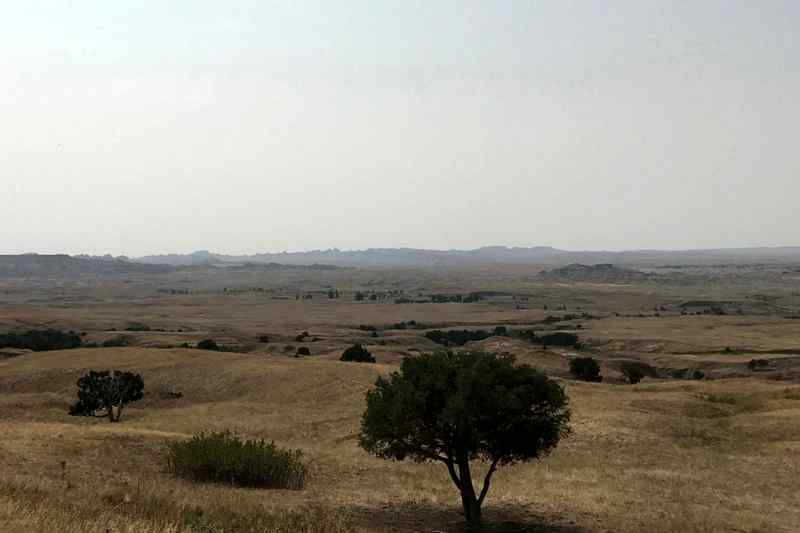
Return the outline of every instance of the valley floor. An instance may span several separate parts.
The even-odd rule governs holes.
[[[397,367],[267,355],[206,352],[192,349],[102,348],[28,354],[0,361],[0,530],[7,532],[67,532],[246,531],[235,524],[251,524],[253,531],[363,532],[461,531],[457,494],[442,466],[386,461],[368,456],[355,443],[365,394],[377,376]],[[486,519],[500,531],[613,532],[797,531],[800,520],[800,385],[750,378],[709,381],[645,381],[639,385],[593,384],[563,380],[573,408],[573,434],[549,457],[537,462],[500,469],[487,500]],[[216,485],[198,485],[174,479],[164,470],[163,453],[166,442],[213,429],[228,429],[302,450],[311,461],[312,475],[301,491],[239,489]],[[87,368],[125,368],[141,373],[146,383],[146,399],[127,409],[121,424],[66,415],[75,394],[75,380]],[[215,528],[220,523],[234,524],[227,529]]]

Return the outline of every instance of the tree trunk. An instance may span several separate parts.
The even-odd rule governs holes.
[[[468,461],[463,461],[458,464],[459,468],[459,475],[461,482],[461,487],[460,487],[463,511],[469,529],[479,527],[481,523],[481,503],[476,496],[472,481],[469,463]]]

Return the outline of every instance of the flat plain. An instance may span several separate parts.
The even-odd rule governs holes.
[[[800,515],[800,271],[790,267],[706,267],[642,281],[610,283],[554,279],[537,275],[539,268],[517,265],[464,268],[356,268],[313,272],[197,268],[168,273],[0,279],[0,331],[51,328],[80,332],[86,344],[123,338],[125,346],[28,353],[7,351],[0,355],[0,531],[71,532],[246,531],[234,525],[253,515],[276,516],[295,525],[271,530],[397,532],[462,530],[457,494],[442,466],[386,461],[369,456],[356,443],[365,394],[378,376],[395,370],[406,355],[443,348],[424,335],[434,329],[565,331],[579,335],[581,347],[544,347],[515,336],[495,335],[461,347],[511,354],[557,378],[567,390],[573,414],[573,433],[549,456],[537,462],[500,469],[485,505],[488,527],[496,531],[615,532],[799,531]],[[225,429],[302,450],[310,462],[310,475],[304,490],[257,490],[182,481],[167,474],[163,459],[166,443],[204,431]],[[145,380],[145,398],[127,408],[121,424],[67,415],[78,377],[87,370],[111,368],[139,372]],[[603,383],[576,382],[568,373],[568,360],[577,356],[593,356],[601,363]],[[625,383],[619,370],[622,361],[646,362],[655,373],[634,386]],[[376,365],[339,362],[344,348],[360,342],[376,356]],[[479,295],[472,303],[430,303],[431,295]],[[213,339],[227,350],[216,352],[193,348],[202,339]],[[311,356],[294,357],[299,346],[308,347]],[[749,364],[754,358],[768,361],[754,371]]]

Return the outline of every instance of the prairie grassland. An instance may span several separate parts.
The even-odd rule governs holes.
[[[317,359],[173,349],[115,348],[29,354],[0,362],[0,531],[82,531],[158,532],[162,531],[304,531],[308,532],[461,530],[457,493],[440,465],[389,462],[370,457],[355,445],[364,394],[378,375],[395,369],[391,364],[364,365]],[[635,386],[564,382],[572,402],[574,432],[552,455],[539,462],[505,468],[498,473],[487,501],[486,518],[501,531],[796,531],[800,520],[800,386],[751,378],[710,381],[647,381]],[[227,429],[303,450],[311,462],[311,474],[304,491],[252,490],[184,482],[165,473],[163,454],[165,442],[208,429]],[[122,424],[66,416],[67,406],[73,399],[75,381],[84,368],[134,369],[145,377],[146,399],[126,410]],[[169,391],[181,391],[182,398],[171,398]]]

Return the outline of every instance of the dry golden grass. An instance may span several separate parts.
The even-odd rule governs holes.
[[[31,354],[0,362],[0,531],[100,531],[151,532],[216,531],[198,522],[191,509],[204,508],[208,520],[246,521],[243,517],[261,516],[261,522],[249,522],[252,531],[288,531],[287,526],[310,532],[369,531],[455,531],[461,527],[456,492],[440,465],[389,462],[370,457],[355,445],[364,394],[379,373],[392,371],[393,365],[366,365],[324,360],[181,350],[121,348]],[[487,519],[539,531],[699,532],[724,531],[796,531],[800,520],[800,386],[750,379],[706,382],[645,382],[636,386],[565,382],[574,412],[574,434],[542,462],[506,468],[498,472],[487,502]],[[225,428],[303,450],[313,464],[305,491],[251,490],[212,485],[195,485],[169,477],[161,459],[165,442],[204,430]],[[66,410],[74,395],[74,383],[83,368],[112,368],[140,371],[146,382],[147,398],[126,411],[122,424],[66,416]],[[292,522],[292,509],[313,520],[308,523]],[[181,391],[184,397],[172,400],[166,391]]]

